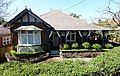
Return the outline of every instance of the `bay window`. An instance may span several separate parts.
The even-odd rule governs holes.
[[[32,45],[37,45],[41,44],[41,31],[37,31],[27,30],[28,31],[23,30],[22,31],[18,31],[18,41],[19,45],[24,46],[24,45],[26,46],[29,45],[27,46]]]

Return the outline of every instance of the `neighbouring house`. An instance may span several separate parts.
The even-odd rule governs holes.
[[[108,30],[112,30],[111,29],[103,27],[92,25],[94,24],[89,24],[84,20],[75,18],[62,12],[58,10],[51,10],[51,11],[40,16],[38,16],[31,11],[26,8],[16,16],[4,25],[6,27],[10,28],[10,29],[12,36],[12,44],[15,46],[17,46],[16,49],[19,52],[33,51],[33,52],[37,51],[41,51],[39,50],[43,48],[41,47],[47,48],[47,50],[54,50],[54,53],[57,49],[58,50],[61,48],[58,46],[62,45],[61,46],[66,43],[68,44],[77,43],[81,44],[82,43],[86,41],[90,41],[90,42],[103,44],[103,43],[107,42],[107,35]],[[96,34],[98,33],[101,33],[100,37]],[[97,33],[94,32],[98,31],[97,32]]]
[[[2,25],[0,25],[0,48],[1,48],[10,44],[11,44],[11,38],[10,29],[2,27],[4,26]]]

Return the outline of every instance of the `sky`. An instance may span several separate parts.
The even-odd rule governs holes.
[[[60,10],[65,13],[67,14],[74,13],[79,15],[83,15],[82,16],[81,18],[87,20],[87,21],[91,21],[91,19],[93,20],[95,18],[101,17],[100,11],[98,10],[104,9],[108,6],[109,0],[87,0],[67,10],[65,10],[65,9],[70,7],[84,0],[17,0],[15,1],[10,5],[9,10],[11,10],[13,13],[17,8],[17,12],[16,13],[11,15],[11,16],[6,19],[9,21],[11,19],[23,10],[25,9],[25,5],[29,10],[30,8],[33,12],[34,13],[39,16],[50,11],[50,9],[55,9]],[[113,8],[117,7],[115,6],[112,4],[111,4]]]

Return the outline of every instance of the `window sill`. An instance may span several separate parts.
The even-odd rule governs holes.
[[[42,44],[19,44],[16,46],[34,46],[37,45],[35,46],[40,45]]]

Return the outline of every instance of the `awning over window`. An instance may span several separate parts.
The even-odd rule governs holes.
[[[38,30],[42,31],[43,30],[35,26],[31,25],[32,26],[20,26],[19,28],[15,29],[16,31],[21,30]]]

